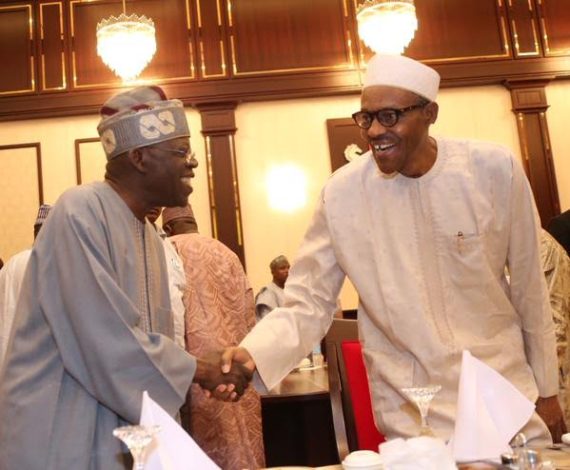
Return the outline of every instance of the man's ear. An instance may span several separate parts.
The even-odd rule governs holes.
[[[144,149],[140,148],[136,148],[128,151],[127,156],[128,161],[141,173],[147,173],[146,163],[147,153]]]
[[[438,115],[439,107],[437,103],[435,102],[429,102],[424,109],[425,110],[425,114],[428,119],[429,124],[433,124],[436,122]]]

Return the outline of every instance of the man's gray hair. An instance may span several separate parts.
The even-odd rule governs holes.
[[[272,272],[279,267],[286,264],[288,265],[290,264],[288,260],[284,255],[280,255],[271,261],[269,266]]]

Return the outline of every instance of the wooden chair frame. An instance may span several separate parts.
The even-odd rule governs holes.
[[[328,365],[329,386],[334,428],[340,462],[342,462],[347,454],[358,449],[358,444],[355,420],[345,364],[341,346],[343,341],[352,340],[358,340],[358,328],[356,320],[335,319],[325,338],[325,343]]]

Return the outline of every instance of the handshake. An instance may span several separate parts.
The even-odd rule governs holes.
[[[218,399],[224,401],[237,401],[243,394],[247,388],[252,378],[255,367],[255,363],[245,348],[233,347],[220,352],[211,352],[200,358],[197,358],[197,364],[193,382],[198,383],[206,392],[208,396],[213,396]]]

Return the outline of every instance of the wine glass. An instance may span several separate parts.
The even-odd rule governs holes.
[[[441,389],[441,385],[429,385],[424,387],[416,387],[402,388],[401,390],[407,397],[410,400],[416,405],[420,413],[421,421],[420,436],[434,436],[433,430],[431,428],[428,423],[428,413],[430,404],[433,398]]]
[[[133,470],[143,470],[144,468],[146,455],[145,455],[147,446],[151,443],[154,437],[160,430],[160,426],[156,425],[147,426],[141,425],[129,425],[113,429],[113,435],[121,440],[127,446],[133,457]]]

